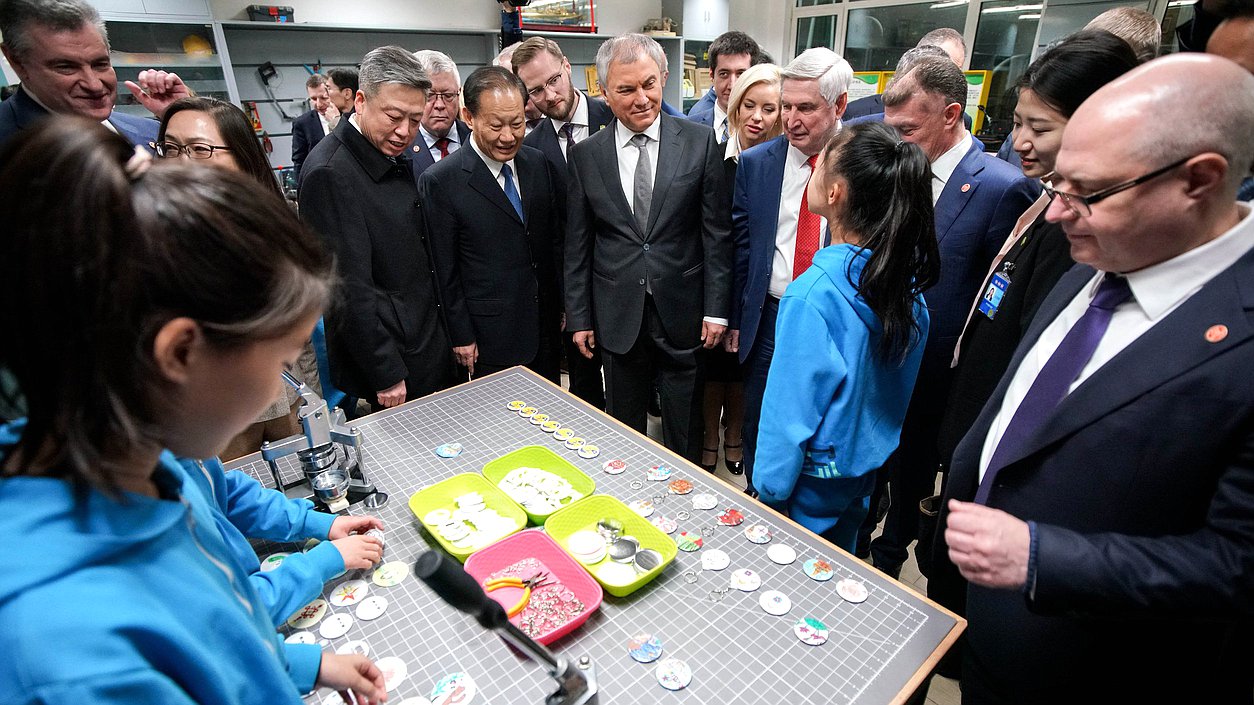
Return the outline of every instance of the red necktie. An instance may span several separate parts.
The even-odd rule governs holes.
[[[819,232],[821,217],[809,212],[807,199],[808,183],[807,179],[807,186],[803,188],[803,193],[798,220],[794,255],[793,276],[794,280],[809,268],[819,247]],[[818,156],[815,155],[806,160],[812,174]]]
[[[450,141],[447,137],[441,137],[435,141],[435,147],[439,150],[441,158],[442,159],[448,156]]]

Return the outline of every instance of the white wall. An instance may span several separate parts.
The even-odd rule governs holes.
[[[792,58],[791,51],[785,51],[789,33],[788,22],[789,7],[792,3],[786,0],[729,0],[729,29],[742,31],[748,34],[782,66]]]
[[[500,29],[499,5],[491,0],[352,0],[274,0],[274,3],[292,7],[297,22],[412,28]],[[648,19],[661,16],[661,0],[600,0],[595,7],[599,34],[613,34],[640,30]],[[211,0],[213,18],[220,20],[246,20],[246,7],[254,2],[247,0]]]

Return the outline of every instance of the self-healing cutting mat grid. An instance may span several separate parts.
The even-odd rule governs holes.
[[[624,599],[609,596],[588,622],[552,646],[566,657],[590,656],[596,664],[602,703],[887,703],[898,697],[909,680],[952,639],[958,622],[953,616],[789,522],[523,369],[513,369],[362,420],[369,473],[375,484],[392,498],[377,514],[387,524],[384,560],[411,563],[423,552],[437,546],[405,505],[411,493],[457,473],[479,471],[483,464],[525,445],[539,444],[553,449],[597,481],[597,492],[614,495],[625,502],[663,497],[654,514],[675,519],[684,511],[678,530],[704,536],[702,550],[682,553],[650,584]],[[435,683],[451,673],[466,672],[476,684],[475,703],[540,704],[553,686],[538,667],[524,660],[466,616],[450,608],[413,576],[394,588],[370,584],[370,594],[387,598],[388,610],[375,621],[356,620],[349,632],[326,646],[333,649],[355,639],[369,643],[372,658],[397,656],[408,665],[408,676],[389,695],[394,703],[412,696],[429,697]],[[655,677],[656,664],[638,664],[628,656],[627,640],[644,631],[660,637],[667,657],[684,659],[694,672],[690,686],[675,693],[661,688]],[[585,459],[506,407],[512,400],[523,400],[601,448],[599,458]],[[647,481],[646,470],[661,463],[696,485],[691,495],[668,495],[666,482]],[[826,644],[811,647],[794,636],[793,622],[806,616],[824,622],[831,633]],[[733,570],[750,568],[763,579],[759,591],[711,594],[728,587]],[[759,607],[758,596],[767,589],[783,592],[793,604],[787,615],[772,616]],[[870,597],[858,605],[838,596],[836,583],[847,576],[862,581]],[[824,583],[810,579],[801,567],[807,558],[823,558],[832,564],[836,576]],[[701,555],[710,548],[728,553],[731,563],[724,571],[701,570]],[[796,549],[797,561],[780,566],[767,558],[767,550],[778,543]],[[774,538],[763,546],[746,540],[744,528],[759,523],[769,526]],[[716,517],[729,507],[741,510],[746,520],[738,527],[719,526]],[[465,451],[451,460],[438,457],[433,449],[448,442],[461,442]],[[706,511],[693,508],[692,498],[703,492],[718,496],[718,508]],[[624,459],[628,470],[616,476],[602,471],[604,461]],[[242,467],[269,486],[269,474],[261,461]],[[280,464],[288,480],[300,474],[293,457]],[[324,691],[307,700],[338,702],[337,695]],[[262,545],[261,554],[292,547]],[[328,613],[353,613],[350,607],[331,607]]]

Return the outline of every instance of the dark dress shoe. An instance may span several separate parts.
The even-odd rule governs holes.
[[[717,466],[717,455],[718,449],[716,448],[712,449],[703,447],[704,453],[711,453],[715,455],[715,462],[708,464],[702,462],[698,465],[707,472],[713,474]]]
[[[727,458],[725,453],[724,460],[724,464],[727,469],[732,475],[739,476],[744,473],[744,463],[743,458],[739,460],[732,460]],[[742,447],[742,444],[731,445],[729,444],[724,444],[724,450],[731,449],[738,449]]]

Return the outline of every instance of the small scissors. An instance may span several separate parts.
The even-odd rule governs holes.
[[[540,572],[525,580],[517,577],[502,577],[489,580],[484,583],[487,593],[503,588],[511,588],[523,590],[523,594],[520,600],[512,607],[507,610],[507,616],[512,617],[521,612],[528,604],[533,589],[550,585],[548,572]]]

